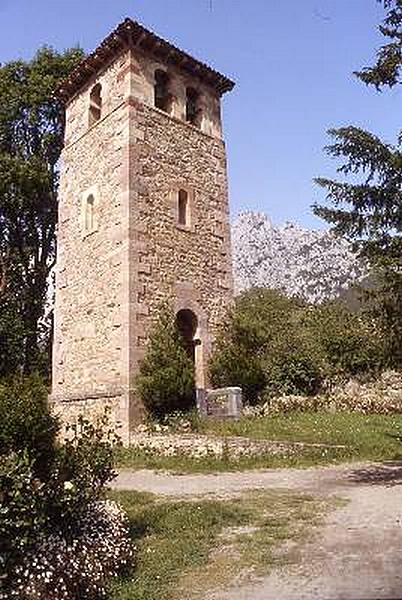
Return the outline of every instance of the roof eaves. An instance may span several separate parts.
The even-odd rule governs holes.
[[[92,75],[98,71],[119,52],[129,48],[137,47],[154,55],[167,63],[178,67],[193,76],[197,76],[216,89],[221,95],[226,92],[232,90],[235,84],[228,78],[204,63],[199,61],[177,47],[148,30],[139,23],[127,18],[112,31],[93,52],[86,57],[59,86],[56,93],[62,100],[67,101],[79,90]]]

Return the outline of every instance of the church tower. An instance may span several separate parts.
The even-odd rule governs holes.
[[[78,414],[95,415],[108,406],[125,442],[129,441],[130,427],[141,418],[143,410],[134,390],[134,379],[161,302],[168,299],[176,312],[178,325],[193,346],[196,371],[196,387],[202,389],[207,386],[207,361],[214,335],[232,298],[232,273],[225,146],[221,136],[220,97],[233,88],[234,82],[127,18],[78,67],[60,87],[59,94],[66,106],[65,146],[62,155],[59,208],[52,399],[61,415],[69,419]]]

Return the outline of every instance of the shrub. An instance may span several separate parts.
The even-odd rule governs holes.
[[[353,313],[339,303],[333,302],[320,306],[310,305],[295,299],[287,298],[277,291],[257,288],[243,293],[238,297],[216,342],[210,365],[211,383],[216,386],[236,385],[242,387],[246,401],[251,404],[261,403],[264,397],[283,394],[300,395],[314,395],[321,390],[325,382],[362,374],[377,374],[383,363],[383,350],[381,337],[372,321],[359,314]]]
[[[90,423],[81,416],[76,423],[69,427],[73,435],[58,449],[57,458],[48,483],[52,492],[50,517],[64,532],[68,536],[75,530],[77,519],[86,514],[88,506],[103,498],[105,486],[115,478],[116,474],[113,467],[114,455],[114,446],[117,439],[113,431],[108,428],[108,418],[106,413],[102,420],[97,424]],[[65,494],[66,484],[69,492]]]
[[[151,333],[145,357],[140,364],[139,373],[136,379],[136,386],[140,396],[146,408],[150,413],[159,418],[174,411],[188,409],[194,406],[194,366],[193,362],[186,352],[183,341],[178,330],[173,312],[166,305],[161,308],[159,319]]]
[[[211,382],[214,387],[241,386],[244,398],[251,404],[257,403],[261,393],[265,389],[267,381],[260,358],[248,350],[235,342],[230,336],[226,331],[217,341],[214,353],[211,358],[209,366]]]
[[[309,336],[304,336],[298,331],[289,331],[289,335],[284,335],[277,343],[272,345],[262,362],[266,375],[266,381],[265,392],[271,395],[280,393],[285,394],[297,394],[312,395],[319,391],[324,380],[326,372],[326,363],[319,348]]]
[[[27,554],[16,569],[9,597],[22,598],[32,600],[59,600],[67,598],[93,599],[106,597],[107,581],[132,560],[132,548],[129,540],[128,521],[115,502],[107,501],[100,501],[87,505],[85,512],[77,522],[74,534],[69,538],[56,531],[44,538]]]
[[[218,339],[210,363],[210,374],[213,385],[239,385],[243,390],[245,399],[252,404],[259,402],[264,391],[291,393],[313,393],[318,389],[325,374],[325,366],[324,361],[308,329],[304,329],[301,325],[302,316],[305,305],[298,300],[285,297],[278,291],[258,288],[244,293],[239,296]]]
[[[44,484],[34,476],[32,464],[26,452],[14,453],[0,456],[0,581],[6,584],[8,579],[12,577],[13,570],[25,554],[40,537],[46,520],[45,508],[46,502],[46,492]]]
[[[55,455],[55,442],[59,427],[57,419],[50,414],[47,404],[47,390],[41,379],[35,375],[25,379],[17,377],[10,381],[3,381],[0,385],[0,455],[7,455],[12,452],[24,451],[32,462],[33,472],[40,477],[44,477],[49,471]]]
[[[44,389],[37,380],[24,382],[15,382],[8,388],[3,384],[0,396],[0,404],[2,412],[1,435],[3,445],[0,449],[0,581],[2,585],[1,600],[15,597],[23,600],[79,598],[86,600],[104,597],[107,578],[125,565],[130,558],[127,528],[118,510],[103,500],[105,485],[113,479],[113,449],[114,435],[105,428],[106,417],[97,427],[80,418],[72,430],[72,434],[63,446],[56,441],[57,421],[51,417],[46,406]],[[8,406],[11,412],[10,424],[5,423]],[[39,463],[35,454],[37,450],[40,456]]]
[[[329,365],[331,377],[337,376],[352,377],[361,374],[377,374],[385,366],[384,355],[384,346],[382,336],[374,320],[361,312],[352,312],[343,304],[333,301],[312,308],[307,314],[306,323],[313,331],[322,347]]]

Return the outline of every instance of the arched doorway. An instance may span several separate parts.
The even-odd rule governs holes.
[[[176,319],[177,327],[182,337],[185,348],[189,356],[194,363],[195,371],[195,386],[196,390],[205,388],[205,381],[203,359],[203,347],[201,329],[197,315],[191,309],[182,309],[177,312]]]
[[[195,337],[198,325],[198,320],[196,315],[191,310],[187,309],[179,310],[176,316],[176,321],[177,327],[182,337],[185,348],[189,356],[195,364],[195,348],[196,344]]]

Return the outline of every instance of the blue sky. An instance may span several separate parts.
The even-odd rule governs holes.
[[[224,98],[224,123],[228,154],[231,207],[232,215],[246,209],[264,211],[276,223],[292,220],[308,226],[324,226],[311,213],[310,207],[313,201],[324,198],[311,179],[318,175],[334,175],[335,165],[321,150],[327,141],[326,130],[332,126],[355,124],[371,130],[393,143],[401,121],[402,99],[399,89],[378,93],[358,82],[351,72],[369,63],[382,39],[375,28],[383,15],[382,7],[373,0],[0,0],[0,63],[19,57],[29,58],[40,45],[47,44],[59,49],[78,44],[90,51],[126,16],[134,18],[183,49],[235,79],[238,86]]]

